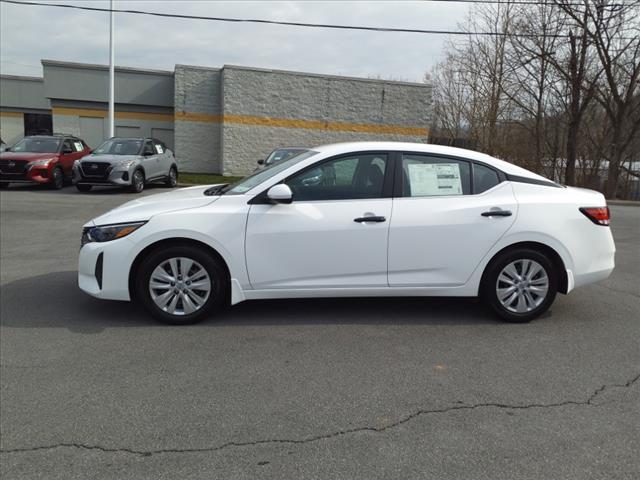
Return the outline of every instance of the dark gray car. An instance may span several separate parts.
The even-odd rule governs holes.
[[[75,162],[73,168],[73,181],[79,191],[88,191],[95,185],[108,185],[125,186],[134,192],[141,192],[144,188],[144,184],[152,182],[163,182],[168,188],[177,186],[178,171],[177,164],[172,151],[167,148],[163,142],[153,138],[118,138],[114,137],[107,140],[90,154]]]

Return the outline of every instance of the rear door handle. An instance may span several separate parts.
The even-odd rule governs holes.
[[[512,212],[508,210],[488,210],[490,211],[482,212],[481,215],[485,217],[498,216],[507,217],[512,215]]]
[[[386,218],[383,216],[366,216],[364,217],[359,217],[354,219],[354,222],[362,223],[365,222],[385,222]]]

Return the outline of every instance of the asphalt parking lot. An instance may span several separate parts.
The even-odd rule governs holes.
[[[132,304],[93,300],[77,289],[75,270],[82,223],[136,195],[104,190],[79,195],[72,187],[57,192],[25,186],[0,192],[1,329],[0,460],[2,479],[185,479],[306,478],[375,479],[379,478],[530,479],[640,479],[640,207],[613,206],[613,230],[618,249],[616,270],[609,280],[559,296],[550,313],[529,325],[510,325],[499,322],[474,301],[465,299],[355,299],[246,302],[205,323],[188,327],[160,326]],[[162,192],[164,188],[153,188],[143,194]]]

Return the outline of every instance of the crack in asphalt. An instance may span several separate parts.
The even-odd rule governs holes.
[[[324,434],[297,439],[266,439],[243,442],[228,442],[211,447],[176,449],[141,450],[127,448],[111,448],[98,445],[90,445],[79,443],[61,443],[50,445],[9,449],[0,449],[0,453],[6,454],[32,452],[62,448],[72,448],[109,453],[124,453],[141,456],[151,456],[156,454],[217,452],[229,448],[255,446],[270,444],[286,444],[293,445],[310,443],[356,433],[367,432],[379,433],[399,426],[411,421],[416,418],[424,415],[445,413],[462,410],[474,410],[484,408],[494,408],[512,410],[521,410],[537,408],[556,408],[572,405],[581,406],[598,405],[593,403],[597,397],[605,391],[612,388],[628,388],[640,380],[640,373],[623,384],[604,384],[593,391],[585,401],[571,400],[552,403],[506,404],[492,402],[469,405],[458,405],[437,409],[420,409],[398,420],[380,427],[366,426],[340,430]]]

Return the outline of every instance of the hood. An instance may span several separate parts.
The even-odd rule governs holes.
[[[90,154],[81,158],[81,162],[104,162],[112,164],[117,163],[123,161],[140,159],[140,155],[118,155],[100,154],[98,155]]]
[[[8,160],[31,161],[40,160],[44,159],[57,158],[59,154],[57,153],[44,153],[22,152],[5,152],[0,153],[0,160]]]
[[[156,215],[169,212],[193,208],[202,207],[212,203],[217,200],[220,196],[205,196],[204,191],[213,185],[207,185],[184,188],[165,193],[157,194],[144,197],[128,202],[111,210],[87,223],[85,226],[103,225],[139,221],[146,221]]]

